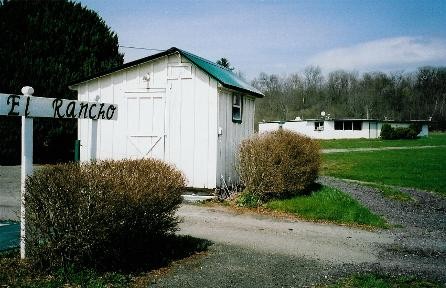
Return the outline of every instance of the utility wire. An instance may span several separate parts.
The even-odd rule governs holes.
[[[133,49],[142,50],[157,51],[161,51],[159,52],[165,51],[167,50],[157,49],[151,48],[139,47],[129,46],[119,45],[119,47],[124,48]]]

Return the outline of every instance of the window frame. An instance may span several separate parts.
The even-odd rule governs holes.
[[[353,131],[361,131],[362,129],[362,123],[364,122],[360,121],[353,121]]]
[[[315,131],[323,131],[324,129],[324,121],[315,121],[314,124],[315,127],[314,128]]]
[[[353,121],[345,120],[347,121],[343,121],[343,127],[344,129],[342,130],[348,131],[352,131],[353,129]]]
[[[243,115],[243,95],[239,93],[233,93],[232,96],[232,122],[235,123],[239,124],[242,123]],[[240,117],[238,118],[235,117],[236,114],[235,113],[238,109]],[[239,98],[239,104],[238,102],[237,100],[236,102],[237,98]]]
[[[343,123],[344,125],[343,121],[334,121],[334,130],[344,130],[344,126]]]

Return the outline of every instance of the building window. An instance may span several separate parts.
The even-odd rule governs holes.
[[[232,121],[235,123],[242,123],[242,96],[239,94],[233,94],[232,101]]]
[[[318,122],[314,122],[315,126],[315,131],[323,131],[324,129],[324,122],[322,121],[316,121]]]
[[[352,121],[344,121],[344,130],[353,130],[352,127]]]
[[[335,120],[334,125],[335,130],[362,130],[362,121],[336,121]]]
[[[335,130],[343,130],[343,121],[336,121],[335,120],[334,125]]]

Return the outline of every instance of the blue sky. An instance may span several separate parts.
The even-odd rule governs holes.
[[[225,57],[250,80],[262,72],[284,75],[301,71],[308,65],[319,65],[325,73],[338,69],[355,70],[360,72],[381,70],[387,72],[392,71],[411,70],[424,65],[446,65],[446,1],[299,1],[154,1],[132,0],[123,1],[113,0],[79,0],[82,4],[97,12],[113,30],[118,34],[120,45],[162,49],[167,49],[173,46],[186,50],[213,61]],[[123,48],[126,62],[153,54],[149,51]]]

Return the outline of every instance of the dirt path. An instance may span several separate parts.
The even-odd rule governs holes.
[[[259,251],[265,253],[272,253],[284,255],[303,257],[315,260],[333,262],[334,264],[376,262],[382,245],[393,243],[393,238],[389,235],[357,229],[328,224],[321,224],[299,221],[286,220],[251,214],[240,214],[222,207],[213,208],[188,205],[184,205],[179,209],[178,214],[185,221],[180,225],[181,233],[200,238],[208,239],[214,242],[242,247]]]
[[[439,145],[435,146],[431,145],[427,145],[425,146],[411,146],[391,147],[386,147],[366,148],[339,148],[325,149],[321,149],[321,153],[327,154],[332,153],[358,152],[376,151],[385,150],[399,150],[420,149],[424,149],[442,147],[446,147],[446,145]]]
[[[183,221],[180,226],[180,234],[211,240],[214,244],[210,246],[206,254],[188,261],[181,261],[174,264],[167,274],[154,279],[149,287],[244,287],[248,288],[267,287],[311,287],[318,284],[334,281],[340,277],[349,275],[356,271],[377,271],[373,266],[380,261],[379,256],[384,250],[383,246],[392,244],[394,238],[390,235],[334,225],[282,219],[249,213],[240,213],[224,207],[209,207],[197,205],[182,205],[178,212]]]

